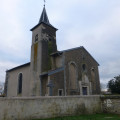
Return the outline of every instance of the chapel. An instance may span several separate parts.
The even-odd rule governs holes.
[[[13,97],[34,96],[60,96],[81,95],[95,95],[100,94],[100,87],[99,72],[98,68],[99,64],[83,46],[82,46],[61,51],[60,52],[57,48],[56,39],[56,31],[59,30],[52,25],[51,25],[47,15],[45,5],[44,7],[41,16],[39,20],[38,24],[31,29],[32,33],[32,37],[31,54],[30,62],[27,63],[8,70],[6,71],[5,88],[5,95],[8,97]]]

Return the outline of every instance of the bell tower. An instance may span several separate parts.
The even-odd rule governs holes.
[[[51,63],[50,54],[53,53],[57,51],[56,38],[56,33],[57,29],[50,24],[46,11],[45,6],[44,6],[39,22],[36,26],[31,29],[32,33],[32,37],[31,54],[31,59],[30,70],[31,74],[30,87],[30,95],[35,96],[40,96],[40,80],[39,76],[44,72],[46,72],[51,69]]]

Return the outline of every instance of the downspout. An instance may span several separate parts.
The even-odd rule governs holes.
[[[42,76],[41,75],[39,76],[40,80],[40,96],[42,96]]]
[[[65,58],[65,53],[63,51],[63,61],[64,73],[64,90],[65,96],[67,96],[66,85],[66,71]]]

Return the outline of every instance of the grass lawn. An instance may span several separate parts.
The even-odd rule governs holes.
[[[83,115],[77,116],[63,117],[56,118],[44,119],[33,119],[36,120],[120,120],[120,115],[104,114],[95,114],[93,115]]]

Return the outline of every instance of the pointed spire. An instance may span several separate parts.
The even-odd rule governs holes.
[[[42,23],[44,23],[55,29],[57,32],[58,29],[51,25],[49,21],[45,7],[45,3],[43,9],[41,16],[39,20],[39,22],[36,26],[31,29],[32,32],[37,26],[38,26]]]
[[[42,22],[46,24],[51,25],[48,18],[46,11],[45,6],[44,7],[39,21],[40,24]]]

